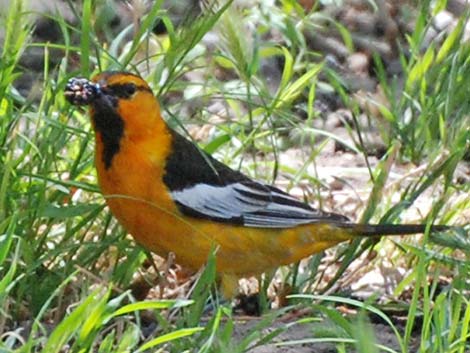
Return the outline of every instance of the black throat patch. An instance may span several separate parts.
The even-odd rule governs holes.
[[[93,121],[96,131],[100,133],[102,137],[103,147],[103,151],[102,160],[107,170],[111,167],[114,156],[119,152],[121,139],[124,134],[124,122],[123,120],[116,111],[118,100],[109,96],[100,98],[102,99],[111,99],[112,101],[106,104],[98,103],[93,105],[94,110]]]

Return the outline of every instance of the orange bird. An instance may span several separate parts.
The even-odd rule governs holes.
[[[216,266],[226,293],[233,293],[239,277],[256,274],[296,261],[345,241],[361,236],[399,235],[425,232],[425,225],[355,224],[342,215],[320,211],[275,187],[255,181],[219,162],[168,126],[162,118],[159,105],[148,84],[139,76],[126,72],[103,72],[92,79],[72,78],[67,85],[64,96],[74,105],[88,105],[96,139],[95,160],[100,188],[111,211],[128,232],[144,247],[165,258],[172,251],[176,256],[176,262],[189,268],[198,269],[205,263],[212,248],[216,248]],[[446,226],[433,226],[432,231],[446,230]]]

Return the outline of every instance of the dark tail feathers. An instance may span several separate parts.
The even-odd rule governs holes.
[[[350,229],[352,233],[356,235],[367,236],[397,235],[402,235],[424,233],[428,225],[424,224],[360,224],[344,223],[339,225],[340,228]],[[449,230],[453,228],[452,226],[440,225],[431,225],[430,232],[440,232]]]

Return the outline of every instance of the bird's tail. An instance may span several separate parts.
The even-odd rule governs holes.
[[[364,224],[344,223],[339,225],[339,227],[349,230],[353,234],[357,236],[372,236],[395,235],[406,235],[411,234],[426,233],[428,225],[424,224]],[[429,231],[432,232],[441,232],[446,231],[452,229],[452,226],[440,225],[431,225]]]

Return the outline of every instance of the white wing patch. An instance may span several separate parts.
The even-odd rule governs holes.
[[[204,184],[198,184],[192,187],[177,191],[171,192],[172,198],[187,207],[210,217],[220,218],[229,220],[234,217],[239,217],[244,213],[256,212],[260,209],[264,209],[267,205],[267,202],[249,198],[241,196],[234,186],[239,183],[221,187]]]
[[[181,207],[182,212],[198,216],[204,216],[215,220],[224,221],[251,227],[276,228],[284,228],[293,227],[297,225],[313,223],[327,219],[339,221],[339,216],[318,211],[289,195],[281,192],[275,188],[253,182],[239,182],[223,186],[216,186],[204,184],[200,184],[181,190],[172,192],[172,197]]]

